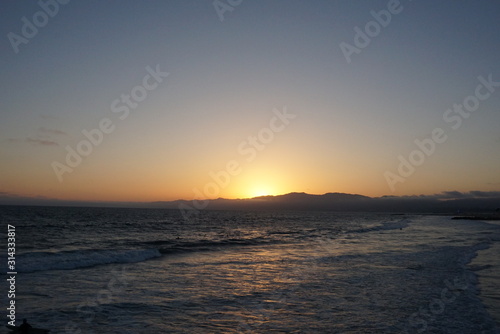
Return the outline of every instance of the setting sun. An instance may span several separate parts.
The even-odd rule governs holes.
[[[250,198],[263,196],[276,195],[275,191],[270,186],[264,185],[258,185],[250,188],[246,197]]]

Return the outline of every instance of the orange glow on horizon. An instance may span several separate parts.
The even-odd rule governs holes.
[[[270,186],[265,186],[256,185],[256,186],[250,189],[248,189],[248,196],[245,197],[251,198],[256,197],[274,195],[272,196],[279,195],[279,194],[274,191]]]

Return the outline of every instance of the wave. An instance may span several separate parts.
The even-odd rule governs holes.
[[[18,255],[17,262],[17,272],[31,272],[53,270],[67,270],[98,266],[99,265],[122,263],[136,263],[159,257],[168,254],[191,252],[220,250],[223,247],[252,245],[265,244],[269,244],[271,241],[260,238],[255,238],[251,239],[230,239],[218,241],[204,240],[189,242],[166,240],[153,241],[138,243],[134,245],[142,248],[136,249],[110,250],[98,249],[51,252],[31,252]]]
[[[385,222],[380,225],[365,228],[350,230],[345,231],[348,233],[362,233],[378,231],[386,231],[391,230],[402,229],[408,227],[409,223],[409,219],[404,219],[399,221],[393,222]]]
[[[135,249],[133,250],[90,250],[64,251],[52,253],[50,252],[38,252],[26,253],[18,256],[16,263],[18,272],[29,272],[53,270],[66,270],[90,267],[106,264],[121,263],[131,263],[140,262],[161,256],[160,252],[156,249]]]
[[[276,243],[276,241],[266,240],[262,238],[253,238],[249,239],[228,239],[219,241],[203,240],[195,242],[180,242],[172,245],[168,247],[159,249],[160,253],[164,254],[181,253],[187,252],[206,251],[210,251],[219,249],[224,247],[239,246],[246,246],[263,244]]]

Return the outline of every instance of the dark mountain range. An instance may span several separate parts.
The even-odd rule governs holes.
[[[327,211],[355,211],[409,213],[468,213],[479,212],[500,215],[500,192],[491,192],[473,191],[465,193],[451,191],[435,195],[370,197],[356,194],[336,193],[329,193],[318,195],[296,192],[274,196],[264,196],[246,199],[227,199],[221,198],[210,200],[184,200],[149,202],[90,202],[68,201],[40,198],[12,197],[0,195],[0,205],[27,205],[50,206],[81,206],[157,208],[188,210],[298,210]]]
[[[398,197],[394,196],[372,197],[354,194],[336,193],[328,193],[321,195],[315,195],[296,192],[277,196],[264,196],[247,199],[222,199],[191,201],[181,200],[169,202],[161,202],[149,203],[154,207],[194,209],[229,210],[254,210],[258,209],[277,210],[311,210],[334,211],[359,211],[382,212],[437,213],[480,212],[494,212],[500,208],[500,192],[473,192],[467,193],[449,192],[436,195],[422,196],[406,196]]]

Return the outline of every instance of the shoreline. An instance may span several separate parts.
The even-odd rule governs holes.
[[[485,249],[476,250],[476,256],[466,264],[466,268],[476,276],[476,282],[474,282],[474,286],[477,291],[478,297],[491,317],[496,322],[497,329],[500,333],[500,290],[498,290],[498,286],[500,286],[500,261],[497,254],[500,254],[500,243],[490,243],[489,247]]]

